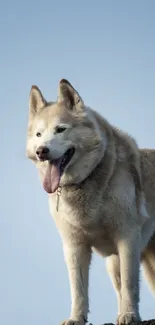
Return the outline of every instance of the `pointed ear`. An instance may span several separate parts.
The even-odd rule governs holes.
[[[59,82],[58,95],[58,102],[65,101],[67,105],[70,110],[83,110],[84,106],[84,103],[82,99],[78,93],[68,81],[69,80],[63,79]]]
[[[33,85],[31,88],[29,100],[29,107],[30,113],[35,114],[38,110],[44,106],[45,106],[46,102],[46,101],[43,96],[40,90],[37,86]]]

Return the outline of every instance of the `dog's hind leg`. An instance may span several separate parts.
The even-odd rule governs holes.
[[[144,273],[144,275],[148,283],[150,288],[154,295],[155,295],[155,232],[148,244],[142,255],[142,262]]]
[[[121,285],[120,268],[120,263],[119,256],[117,255],[112,255],[106,258],[106,267],[111,280],[114,288],[116,292],[117,297],[118,311],[118,316],[121,312]]]

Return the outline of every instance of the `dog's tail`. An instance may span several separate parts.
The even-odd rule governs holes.
[[[143,268],[144,272],[144,275],[148,283],[150,288],[154,295],[155,295],[155,232],[151,239],[143,254],[142,261]]]

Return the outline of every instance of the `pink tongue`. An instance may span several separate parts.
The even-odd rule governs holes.
[[[48,163],[48,164],[44,178],[43,182],[43,186],[44,190],[48,193],[54,193],[57,189],[59,185],[60,179],[60,177],[59,164],[52,164]]]

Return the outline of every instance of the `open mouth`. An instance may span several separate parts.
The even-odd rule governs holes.
[[[48,164],[45,175],[43,183],[43,186],[46,192],[49,193],[54,193],[57,189],[59,186],[61,177],[65,169],[71,160],[75,152],[75,148],[71,148],[67,150],[63,156],[56,160],[49,161]]]
[[[68,164],[72,158],[74,154],[75,150],[74,148],[69,148],[71,149],[68,149],[65,153],[59,160],[58,164],[61,164],[59,165],[60,171],[60,177],[63,173],[65,168]]]

